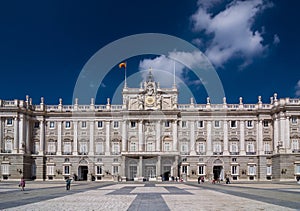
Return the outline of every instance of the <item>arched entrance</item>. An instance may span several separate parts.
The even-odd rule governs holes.
[[[216,159],[213,164],[213,179],[216,180],[224,180],[224,174],[223,163],[220,159]]]
[[[83,159],[84,160],[80,160],[78,170],[78,180],[81,181],[87,181],[88,177],[88,163],[87,161]]]

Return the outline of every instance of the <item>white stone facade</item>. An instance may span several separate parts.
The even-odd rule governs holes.
[[[49,180],[61,180],[71,176],[79,180],[113,180],[160,181],[178,177],[189,181],[196,180],[200,175],[207,179],[223,179],[227,176],[235,180],[295,180],[300,174],[300,100],[287,98],[277,99],[276,93],[269,104],[262,103],[260,96],[256,104],[244,104],[241,97],[239,104],[227,104],[225,97],[222,104],[211,104],[208,97],[207,104],[195,104],[191,98],[191,104],[178,104],[178,91],[175,85],[168,89],[159,87],[150,73],[146,81],[138,88],[123,87],[123,105],[111,105],[109,99],[107,105],[95,105],[93,98],[90,105],[80,105],[77,98],[74,105],[63,105],[61,98],[58,105],[45,105],[42,97],[40,105],[32,105],[31,99],[27,96],[25,100],[0,100],[0,162],[1,166],[0,173],[1,180],[9,180],[18,179],[22,176],[28,179]]]

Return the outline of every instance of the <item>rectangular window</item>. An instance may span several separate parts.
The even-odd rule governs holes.
[[[187,166],[182,166],[182,173],[185,173],[186,175],[187,171]]]
[[[171,151],[170,148],[170,143],[169,142],[165,142],[164,145],[164,151]]]
[[[102,121],[98,121],[97,124],[98,128],[102,128],[103,126],[103,122]]]
[[[297,124],[297,117],[296,116],[292,116],[291,119],[292,124]]]
[[[34,154],[38,154],[40,146],[40,143],[39,142],[35,142],[34,145],[34,150],[33,148]]]
[[[199,143],[199,151],[200,153],[204,153],[205,151],[205,144],[203,143]]]
[[[256,175],[256,167],[254,166],[248,166],[248,169],[249,175]]]
[[[230,124],[231,128],[236,128],[237,126],[236,121],[231,121],[231,126]]]
[[[198,126],[199,128],[203,128],[204,126],[203,121],[198,121]]]
[[[9,164],[2,164],[1,167],[2,172],[1,170],[2,174],[3,175],[9,175]]]
[[[131,124],[131,128],[136,128],[136,122],[135,121],[131,121],[130,124]]]
[[[12,118],[8,118],[6,121],[7,126],[8,125],[12,125],[13,123],[13,119]]]
[[[295,169],[295,174],[300,174],[300,164],[296,164]]]
[[[55,142],[48,142],[48,150],[47,151],[51,154],[55,153],[56,151],[56,147]]]
[[[214,121],[214,124],[215,128],[219,128],[220,126],[220,121]]]
[[[50,128],[54,128],[55,126],[55,125],[54,121],[50,121],[50,125],[49,126]]]
[[[165,127],[169,128],[170,126],[170,121],[165,121]]]
[[[272,175],[272,166],[267,166],[267,173],[266,171],[267,175]]]
[[[237,158],[232,158],[232,162],[236,162],[237,160]]]
[[[66,121],[65,124],[65,128],[70,128],[71,126],[71,122],[70,121]]]
[[[147,142],[147,151],[151,151],[149,152],[154,151],[153,142]]]
[[[71,142],[64,142],[63,149],[63,153],[66,154],[71,154]]]
[[[204,175],[205,174],[204,167],[205,166],[200,165],[198,169],[200,175]]]
[[[248,142],[247,145],[247,152],[251,152],[251,153],[255,152],[254,147],[254,143],[252,142]]]
[[[263,127],[268,127],[269,126],[269,122],[266,120],[264,120],[263,123]]]
[[[117,175],[119,172],[119,166],[113,166],[113,175]]]
[[[120,127],[119,126],[119,122],[118,121],[114,121],[113,123],[113,127],[116,128]]]
[[[221,145],[221,143],[214,143],[213,148],[213,152],[217,152],[218,153],[222,152]]]
[[[298,139],[293,139],[292,142],[292,148],[293,152],[298,152],[299,148],[299,143]]]
[[[102,173],[102,168],[101,167],[103,166],[96,166],[96,173],[97,175],[101,175]]]
[[[103,154],[104,150],[103,149],[103,142],[96,142],[96,154],[99,154],[97,155],[102,154]]]
[[[69,175],[70,173],[70,166],[64,166],[64,173],[65,175]]]
[[[47,175],[54,175],[54,167],[52,164],[51,166],[47,166],[47,170],[45,171],[47,171]]]
[[[34,123],[34,128],[39,128],[39,122],[37,121],[35,122]]]
[[[238,151],[238,144],[236,142],[232,142],[234,143],[231,143],[230,148],[230,152],[237,153]]]
[[[81,127],[84,128],[86,128],[87,127],[86,122],[87,121],[82,121],[81,123]]]
[[[131,142],[130,145],[130,151],[132,152],[137,151],[137,146],[136,142]]]
[[[249,128],[253,127],[253,122],[254,121],[251,120],[247,121],[247,127],[251,127]]]
[[[120,150],[119,143],[113,143],[113,147],[112,152],[114,154],[120,154]]]
[[[234,175],[238,174],[237,167],[238,166],[234,165],[232,166],[231,167],[231,174]]]
[[[185,121],[180,122],[183,124],[181,124],[182,128],[186,128],[187,126],[187,122]]]
[[[188,144],[186,143],[182,143],[181,146],[181,152],[183,153],[187,153],[188,151]]]
[[[88,147],[86,142],[80,142],[79,144],[80,148],[79,149],[79,153],[85,155],[88,153]]]
[[[12,151],[12,140],[11,139],[7,139],[5,142],[4,147],[4,152],[7,153],[11,153]]]

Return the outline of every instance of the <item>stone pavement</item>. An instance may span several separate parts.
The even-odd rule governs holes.
[[[203,184],[191,183],[147,183],[118,183],[74,182],[71,186],[71,191],[66,191],[64,182],[27,182],[26,189],[23,193],[16,185],[16,183],[8,183],[0,182],[0,209],[3,210],[103,210],[144,210],[210,210],[300,210],[300,185],[295,183],[257,183],[215,184],[215,185],[207,183]]]

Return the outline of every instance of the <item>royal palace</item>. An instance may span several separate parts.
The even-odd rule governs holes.
[[[79,104],[80,99],[75,99],[73,105],[64,105],[60,98],[58,105],[46,105],[42,97],[39,105],[34,105],[28,95],[25,100],[0,100],[0,180],[19,180],[23,175],[25,179],[48,180],[62,180],[71,177],[77,180],[98,181],[164,181],[179,178],[185,181],[195,181],[199,176],[203,176],[206,180],[217,179],[223,180],[229,176],[233,181],[294,180],[300,175],[300,99],[277,98],[277,94],[270,98],[270,103],[263,103],[260,96],[256,104],[244,104],[241,97],[238,104],[227,104],[225,96],[221,104],[213,104],[207,97],[207,103],[201,104],[195,104],[192,98],[189,104],[178,104],[178,90],[176,86],[169,88],[161,88],[154,79],[150,71],[146,79],[139,88],[130,88],[125,85],[122,92],[123,98],[123,103],[119,105],[112,105],[109,98],[106,105],[96,105],[93,97],[88,105]]]

